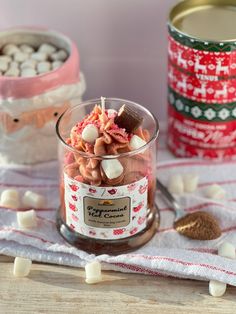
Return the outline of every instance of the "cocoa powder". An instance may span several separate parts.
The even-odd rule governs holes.
[[[198,212],[191,213],[181,218],[174,223],[174,227],[176,231],[185,236],[192,239],[201,240],[212,240],[217,238],[221,236],[221,230],[219,226],[219,224],[215,217],[212,216],[212,215],[202,211],[198,211]]]

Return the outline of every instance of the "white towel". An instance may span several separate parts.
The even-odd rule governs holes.
[[[157,173],[158,177],[165,185],[170,174],[181,173],[197,172],[200,177],[200,183],[197,192],[180,196],[178,200],[182,207],[187,213],[197,210],[204,210],[215,215],[219,219],[222,230],[222,235],[219,239],[211,241],[198,241],[188,239],[178,234],[173,228],[174,214],[157,192],[157,202],[160,209],[161,219],[160,229],[150,242],[135,252],[116,256],[101,255],[95,256],[74,248],[64,241],[58,233],[55,224],[56,209],[59,207],[58,188],[57,163],[53,162],[34,166],[14,166],[0,167],[0,191],[10,187],[17,188],[22,193],[29,189],[46,196],[48,209],[37,210],[37,214],[39,223],[37,229],[22,231],[17,224],[15,211],[5,208],[0,208],[0,253],[5,255],[27,257],[36,261],[82,267],[89,261],[95,258],[102,262],[103,269],[157,275],[207,280],[214,279],[236,286],[236,261],[232,260],[217,255],[217,248],[222,241],[228,241],[236,246],[236,162],[230,162],[214,163],[210,161],[204,161],[189,159],[175,159],[166,149],[164,142],[165,133],[160,140]],[[204,194],[206,187],[214,183],[220,184],[227,192],[225,200],[218,201],[207,199]]]

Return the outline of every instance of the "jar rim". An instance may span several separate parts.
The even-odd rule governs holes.
[[[65,147],[70,151],[79,155],[82,157],[86,158],[99,159],[114,159],[136,155],[147,149],[158,137],[159,133],[159,124],[157,119],[153,113],[143,106],[135,102],[128,100],[117,98],[108,97],[105,101],[115,101],[117,102],[133,104],[134,105],[145,112],[145,113],[151,117],[155,125],[155,130],[154,128],[153,134],[149,141],[146,144],[139,148],[131,151],[114,155],[103,155],[89,154],[85,152],[79,151],[67,144],[60,134],[59,127],[62,120],[65,115],[69,113],[74,109],[81,106],[87,107],[85,106],[98,103],[100,103],[100,98],[96,98],[88,100],[84,102],[82,102],[77,105],[67,109],[59,118],[57,121],[56,126],[56,133],[60,141],[63,145]]]

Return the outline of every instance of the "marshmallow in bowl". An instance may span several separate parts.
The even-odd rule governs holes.
[[[29,59],[27,60],[22,63],[21,62],[20,68],[22,69],[26,68],[30,68],[35,69],[37,61],[36,63],[36,60],[32,59]]]
[[[38,52],[42,52],[47,54],[48,55],[49,55],[55,52],[56,51],[56,47],[50,44],[44,43],[45,44],[41,44],[38,50]]]
[[[59,50],[59,51],[54,53],[50,55],[50,58],[54,61],[65,61],[65,60],[68,56],[65,50]]]
[[[134,150],[138,149],[145,145],[146,143],[147,142],[143,140],[143,139],[136,135],[133,135],[131,139],[129,144],[131,149]]]
[[[20,73],[20,70],[16,67],[12,66],[14,67],[10,66],[12,67],[8,67],[10,68],[5,72],[5,76],[14,77],[18,77]]]
[[[116,159],[106,159],[101,161],[101,166],[107,178],[112,180],[113,179],[117,178],[122,174],[124,169],[123,168],[122,164]]]
[[[18,62],[22,62],[26,61],[29,57],[30,56],[26,53],[24,53],[20,51],[18,52],[17,52],[13,55],[14,61]]]
[[[23,44],[19,46],[20,50],[24,53],[29,54],[33,53],[35,51],[33,47],[29,45],[25,44]]]
[[[5,55],[1,55],[0,58],[0,63],[2,61],[8,63],[10,63],[12,60],[13,59],[9,56]]]
[[[13,56],[15,53],[20,52],[20,49],[14,44],[8,44],[4,46],[2,50],[2,53],[5,55],[9,56]]]
[[[13,189],[7,189],[2,192],[0,200],[0,206],[10,208],[16,209],[19,208],[20,204],[19,193],[17,190]]]
[[[56,61],[52,62],[52,69],[54,70],[58,68],[63,65],[63,62],[61,61]]]
[[[21,70],[21,77],[33,77],[37,75],[37,72],[32,68],[25,68]]]
[[[31,54],[31,59],[33,59],[37,61],[46,61],[47,59],[47,54],[43,52],[36,52]]]
[[[46,61],[42,61],[41,63],[40,61],[37,65],[37,72],[40,74],[47,72],[49,72],[51,68],[51,63]]]
[[[8,62],[4,61],[5,60],[0,60],[0,71],[1,71],[5,72],[8,68]]]

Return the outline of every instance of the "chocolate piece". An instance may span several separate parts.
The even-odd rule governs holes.
[[[120,109],[114,121],[120,128],[124,128],[129,133],[131,133],[138,128],[141,124],[143,120],[143,119],[138,113],[134,111],[129,107],[127,105],[123,105]]]

